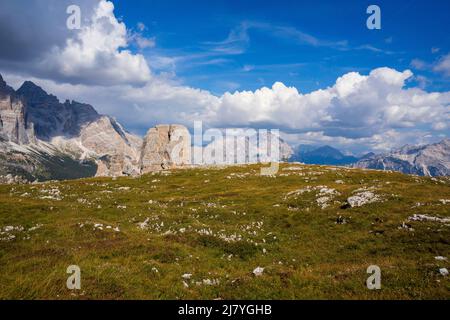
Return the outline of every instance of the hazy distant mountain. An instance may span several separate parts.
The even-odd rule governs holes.
[[[292,161],[296,161],[301,162],[307,164],[330,165],[346,165],[354,163],[358,161],[359,159],[353,156],[344,155],[342,152],[337,149],[330,146],[322,146],[320,147],[308,145],[301,145],[296,148],[295,153],[290,159]]]
[[[425,176],[445,176],[450,175],[450,139],[447,138],[440,142],[428,145],[416,146],[407,145],[387,153],[380,154],[376,154],[372,152],[366,154],[361,157],[357,157],[345,155],[337,149],[330,146],[322,146],[300,145],[295,148],[295,152],[289,161],[297,161],[307,164],[330,165],[350,165],[354,167],[372,169],[397,171],[408,174],[415,174]]]
[[[403,147],[384,154],[372,155],[359,160],[353,167],[398,171],[409,174],[414,174],[426,176],[443,176],[450,175],[450,139],[447,138],[440,142],[432,144],[419,146],[413,146],[407,145]]]
[[[274,135],[269,131],[267,135],[243,136],[230,134],[214,141],[203,147],[193,147],[192,153],[197,152],[197,157],[193,158],[193,163],[198,164],[201,162],[208,164],[222,164],[249,163],[279,161],[288,161],[294,153],[293,148],[280,137]],[[217,154],[215,150],[220,150],[220,147],[223,151]],[[277,148],[279,154],[271,152]],[[238,141],[243,142],[238,144]]]
[[[359,160],[366,159],[376,155],[375,153],[371,152],[368,153],[359,158]]]

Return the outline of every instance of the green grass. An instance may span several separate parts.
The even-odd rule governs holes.
[[[450,279],[439,274],[439,268],[449,268],[449,261],[436,261],[435,256],[450,257],[450,225],[437,222],[407,221],[413,213],[441,217],[450,217],[450,205],[442,203],[440,199],[450,199],[450,180],[443,178],[434,179],[384,172],[283,164],[276,178],[259,176],[259,165],[219,168],[179,170],[133,178],[96,178],[30,185],[0,186],[0,229],[7,226],[24,227],[10,232],[15,239],[0,241],[0,299],[358,299],[450,299]],[[345,201],[356,189],[374,187],[374,192],[384,200],[356,208],[344,208]],[[319,191],[306,192],[296,196],[286,196],[289,192],[307,187],[324,186],[339,191],[324,210],[315,203]],[[382,290],[368,290],[365,284],[368,265],[379,265],[382,272]],[[71,291],[66,288],[66,267],[77,264],[81,269],[81,290]],[[258,266],[266,268],[262,276],[256,278],[251,272]],[[404,221],[415,230],[398,229]],[[346,219],[346,224],[335,224],[338,215]],[[191,280],[183,280],[182,274],[191,273]],[[50,191],[62,200],[41,197],[52,195]],[[96,229],[93,224],[103,224],[103,230]],[[209,286],[203,283],[207,278],[214,284]],[[301,170],[285,170],[294,166]],[[146,221],[145,228],[139,226]]]

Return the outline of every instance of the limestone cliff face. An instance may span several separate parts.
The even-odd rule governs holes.
[[[27,144],[35,142],[33,123],[28,120],[27,117],[28,116],[26,107],[22,99],[15,92],[11,87],[7,86],[0,74],[0,134],[3,140],[11,141],[11,142],[19,144]]]
[[[52,158],[52,168],[56,168],[57,158],[64,158],[67,163],[71,163],[70,171],[75,167],[77,160],[84,169],[84,162],[96,164],[95,176],[110,176],[133,175],[183,166],[190,163],[190,135],[185,127],[178,125],[161,125],[150,129],[144,140],[128,132],[114,119],[108,116],[98,114],[92,106],[74,101],[59,102],[58,98],[48,93],[32,82],[27,81],[16,91],[7,85],[0,76],[0,141],[3,146],[0,152],[0,159],[4,160],[0,165],[0,173],[21,172],[29,178],[37,175],[33,173],[46,171],[46,162],[40,160]],[[64,176],[64,170],[59,168],[57,177]],[[74,160],[75,164],[67,160],[68,156]],[[92,173],[92,167],[84,172]],[[21,166],[12,166],[16,161]],[[74,175],[68,172],[68,177]],[[17,148],[10,144],[15,143]],[[46,174],[50,177],[56,175]]]
[[[82,128],[80,136],[80,140],[82,147],[95,152],[99,157],[97,162],[98,166],[97,176],[137,175],[140,173],[139,166],[140,147],[142,143],[142,139],[127,132],[113,119],[107,116],[103,116]]]
[[[139,174],[139,161],[142,139],[129,133],[116,121],[112,118],[98,114],[92,106],[74,101],[67,101],[61,104],[58,99],[30,81],[26,81],[16,92],[4,82],[0,75],[0,139],[7,142],[11,142],[21,145],[31,145],[35,149],[40,150],[40,146],[49,144],[75,160],[82,161],[86,160],[93,161],[98,165],[96,175],[107,176],[114,176]],[[9,153],[7,159],[12,159]]]
[[[142,174],[154,171],[181,167],[191,164],[191,158],[190,152],[191,148],[191,137],[186,127],[179,125],[158,125],[148,131],[144,139],[141,151],[140,160],[140,170]]]
[[[26,81],[17,91],[8,86],[0,76],[0,141],[6,145],[0,152],[7,161],[3,163],[2,168],[12,168],[7,162],[26,156],[22,163],[31,162],[33,166],[21,166],[23,172],[36,172],[43,169],[38,167],[46,164],[33,159],[34,155],[49,158],[47,151],[50,146],[59,152],[57,156],[66,155],[77,161],[91,161],[97,165],[95,176],[112,176],[133,175],[182,166],[190,163],[190,136],[188,131],[185,127],[177,125],[163,125],[150,129],[144,140],[128,132],[114,119],[108,116],[98,114],[92,106],[74,101],[67,101],[61,104],[58,99],[30,81]],[[25,152],[23,148],[5,147],[9,143],[15,143],[19,145],[30,145],[29,149]]]

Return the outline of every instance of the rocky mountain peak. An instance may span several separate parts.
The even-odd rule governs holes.
[[[0,73],[0,94],[3,96],[7,95],[12,96],[14,95],[14,89],[7,85],[7,83],[6,83]]]
[[[71,137],[79,135],[83,127],[98,119],[99,115],[91,105],[81,103],[67,100],[61,104],[56,96],[49,94],[39,86],[30,81],[25,81],[21,87],[17,90],[17,94],[26,102],[28,119],[33,123],[36,135],[39,139],[50,142],[53,137],[58,136]]]
[[[25,81],[22,85],[18,90],[18,92],[25,93],[30,92],[39,93],[43,95],[47,95],[47,92],[33,82],[31,81]]]
[[[3,78],[1,74],[0,75],[0,87],[2,87],[6,86],[6,83]]]
[[[85,122],[90,121],[96,120],[99,116],[99,115],[92,105],[79,102],[72,100],[73,101],[66,100],[64,104],[64,108],[71,110],[72,113],[77,116],[78,119]]]
[[[28,103],[32,104],[47,105],[53,103],[59,103],[58,99],[54,96],[49,94],[39,86],[30,81],[25,81],[22,85],[17,91],[17,95],[24,97]]]

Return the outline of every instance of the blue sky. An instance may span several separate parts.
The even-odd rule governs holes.
[[[442,54],[450,51],[450,2],[445,0],[421,1],[413,0],[391,1],[252,1],[146,1],[131,0],[127,1],[114,1],[116,16],[122,18],[129,28],[141,22],[146,25],[145,34],[156,39],[156,47],[142,50],[155,72],[173,72],[185,84],[220,94],[226,91],[243,90],[254,90],[264,85],[269,87],[277,80],[289,86],[295,86],[301,92],[308,92],[334,84],[336,78],[349,71],[359,71],[364,73],[381,66],[389,66],[401,70],[412,68],[424,87],[434,91],[444,91],[449,89],[449,81],[438,74],[431,72],[424,67],[416,68],[410,64],[415,58],[430,65]],[[377,4],[381,7],[382,30],[370,30],[366,28],[366,8],[371,4]],[[178,58],[175,63],[170,59]],[[159,60],[168,60],[165,64]]]

